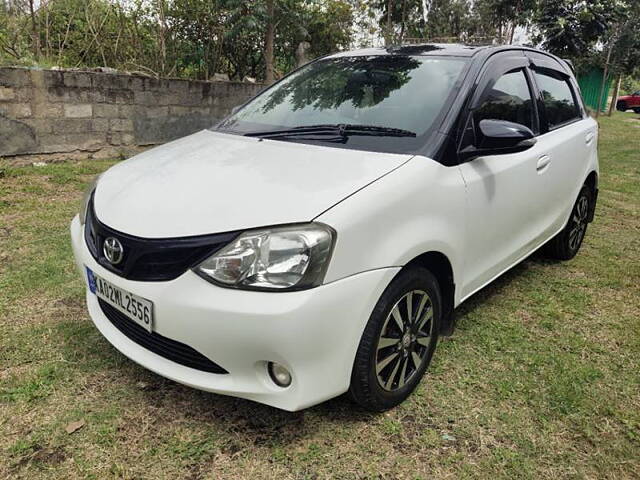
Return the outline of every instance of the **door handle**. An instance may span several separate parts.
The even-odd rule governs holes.
[[[587,145],[591,145],[591,142],[592,144],[594,138],[594,134],[593,132],[589,132],[585,137],[585,142]]]
[[[536,169],[538,173],[541,173],[546,170],[546,169],[549,165],[551,161],[551,160],[550,156],[546,155],[542,155],[538,160]]]

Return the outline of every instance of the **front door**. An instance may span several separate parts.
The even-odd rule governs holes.
[[[458,166],[466,184],[466,228],[464,276],[461,294],[463,299],[476,291],[512,265],[535,246],[546,228],[543,202],[540,197],[544,190],[550,152],[539,142],[528,150],[518,153],[477,157]],[[462,141],[462,149],[466,142],[473,142],[475,138],[473,131],[482,119],[506,120],[528,126],[535,134],[539,132],[537,107],[533,100],[531,79],[526,68],[527,62],[523,57],[521,62],[514,59],[510,62],[498,61],[510,70],[484,73],[489,78],[475,102]]]

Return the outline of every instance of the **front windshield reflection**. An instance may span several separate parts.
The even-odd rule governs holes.
[[[421,56],[392,55],[329,58],[313,63],[294,73],[255,99],[217,127],[222,130],[244,133],[321,124],[350,124],[397,128],[414,132],[420,135],[429,129],[448,98],[465,64],[465,59]]]
[[[388,57],[379,57],[375,62],[356,57],[330,60],[325,62],[321,70],[309,69],[294,77],[291,81],[270,93],[261,109],[265,114],[287,101],[294,111],[309,107],[316,110],[339,109],[345,104],[354,109],[371,108],[389,97],[392,91],[397,90],[411,80],[410,72],[420,66],[420,62],[410,57]]]

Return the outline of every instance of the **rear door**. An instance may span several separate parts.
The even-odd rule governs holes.
[[[532,55],[545,56],[531,53],[531,68],[540,114],[540,134],[538,138],[538,146],[548,154],[547,168],[542,172],[538,172],[544,180],[545,184],[541,201],[545,206],[543,223],[547,226],[542,233],[542,237],[549,238],[562,228],[567,220],[572,206],[585,179],[591,156],[595,155],[597,128],[596,122],[585,114],[575,82],[552,57],[538,58]]]
[[[458,166],[465,182],[467,202],[465,221],[466,225],[465,254],[462,293],[463,298],[471,294],[512,265],[539,244],[542,235],[548,228],[545,210],[548,206],[545,196],[548,181],[545,174],[550,153],[544,143],[538,143],[524,152],[477,157]],[[471,106],[465,122],[459,150],[475,143],[477,136],[477,126],[481,119],[507,120],[527,126],[537,134],[540,130],[532,80],[528,69],[529,61],[520,50],[495,55],[485,67],[471,101]]]

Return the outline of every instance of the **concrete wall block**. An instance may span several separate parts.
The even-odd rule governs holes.
[[[30,86],[31,84],[30,70],[26,69],[18,68],[6,68],[2,67],[4,68],[0,68],[0,85],[10,87],[21,87]]]
[[[95,132],[107,132],[109,129],[109,119],[105,118],[93,118],[92,123],[91,130]]]
[[[0,115],[15,119],[23,119],[32,117],[32,112],[30,104],[16,103],[4,103],[0,105]]]
[[[63,82],[64,86],[68,87],[85,88],[92,87],[92,75],[87,72],[63,72]]]
[[[104,91],[104,102],[112,104],[130,104],[134,103],[134,92],[131,90],[127,90],[123,89],[115,90],[110,89]]]
[[[103,146],[107,145],[106,137],[106,133],[91,132],[93,133],[76,133],[65,135],[64,138],[66,144],[72,146],[74,150],[80,150],[95,151],[99,149]]]
[[[15,89],[11,87],[0,86],[0,101],[9,101],[14,99],[16,95]]]
[[[179,106],[172,106],[170,107],[169,108],[169,114],[173,116],[181,116],[189,114],[193,109],[193,107]]]
[[[189,91],[191,92],[180,94],[175,94],[171,99],[170,104],[174,105],[187,106],[199,106],[203,104],[204,98],[201,92],[197,91]]]
[[[57,121],[53,124],[53,132],[57,134],[71,134],[89,132],[93,131],[93,124],[91,119],[81,119],[70,118],[66,119],[61,119]]]
[[[168,86],[169,93],[177,93],[179,94],[188,93],[193,83],[187,80],[172,80]]]
[[[118,118],[132,118],[136,113],[136,111],[137,107],[133,105],[119,105],[118,108]]]
[[[133,125],[133,121],[129,119],[112,119],[109,123],[109,130],[113,132],[129,132],[133,131],[134,127]]]
[[[147,90],[143,91],[134,91],[134,98],[132,103],[135,103],[136,105],[153,106],[157,106],[159,103],[158,96],[153,92]]]
[[[93,105],[93,113],[94,117],[101,118],[118,118],[120,115],[120,110],[121,106],[109,104],[103,103],[105,104],[97,104]]]
[[[191,109],[192,113],[198,114],[204,116],[210,115],[210,109],[207,107],[195,107]]]
[[[161,80],[160,80],[156,78],[151,77],[147,78],[144,78],[143,83],[143,89],[147,91],[153,91],[157,90],[161,87],[162,83]]]
[[[64,87],[65,83],[64,80],[64,76],[65,72],[58,70],[42,70],[41,74],[44,80],[45,85],[49,87]],[[70,74],[71,76],[71,72],[66,72]]]
[[[121,149],[113,147],[103,147],[91,155],[91,159],[112,159],[124,157],[125,153]]]
[[[118,132],[109,132],[107,135],[107,141],[110,145],[115,146],[130,145],[134,145],[136,144],[134,135],[130,133]]]
[[[61,102],[68,103],[101,103],[106,101],[105,94],[101,91],[91,88],[72,88],[61,86],[50,86],[47,90],[49,101],[53,103]]]
[[[122,136],[122,144],[125,145],[135,145],[135,138],[133,134],[123,133]]]
[[[33,103],[33,108],[34,116],[40,118],[45,118],[56,119],[60,118],[64,116],[64,104],[60,103]]]
[[[129,79],[128,84],[128,88],[135,91],[139,91],[144,90],[145,81],[145,77],[141,76],[130,76]]]
[[[23,122],[28,125],[31,126],[34,131],[38,135],[45,134],[49,134],[53,132],[53,124],[50,119],[42,118],[31,118],[29,119],[24,119]]]
[[[39,152],[44,153],[66,152],[74,150],[74,146],[67,144],[64,136],[57,134],[44,134],[38,136]]]
[[[15,89],[15,100],[21,102],[32,102],[34,99],[34,88],[30,87],[21,87]]]
[[[0,156],[5,155],[12,155],[30,153],[38,149],[36,138],[36,133],[33,127],[24,122],[0,116]]]
[[[23,119],[24,118],[28,118],[32,116],[32,111],[30,103],[16,103],[14,104],[9,104],[8,106],[9,116],[13,118]]]
[[[183,115],[185,116],[175,117],[154,118],[138,117],[134,119],[134,136],[138,145],[148,145],[162,143],[178,138],[212,126],[213,120],[208,116],[203,116],[195,114]]]
[[[93,85],[95,88],[107,90],[125,90],[134,89],[139,83],[136,77],[124,74],[107,74],[104,73],[100,74],[95,74],[93,81]]]
[[[64,104],[64,113],[65,117],[70,118],[85,118],[93,116],[93,109],[91,104]]]
[[[136,111],[139,115],[152,118],[163,117],[169,115],[172,107],[162,106],[157,107],[138,107]]]

